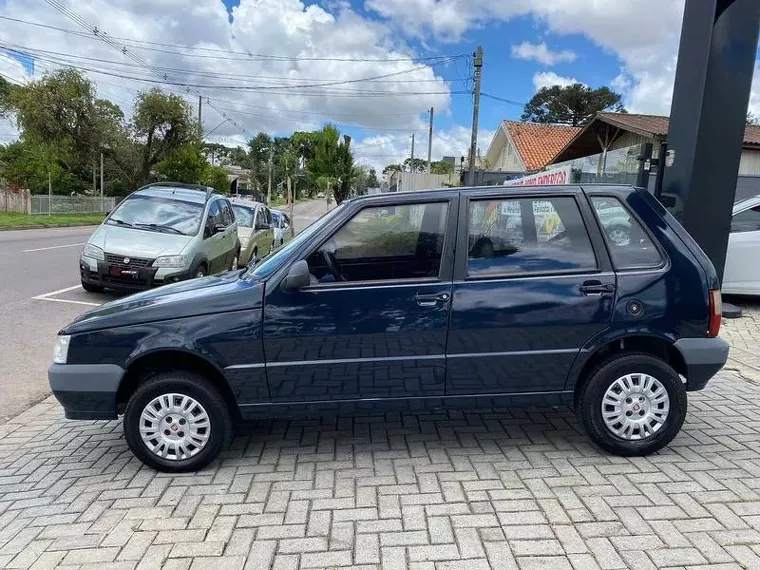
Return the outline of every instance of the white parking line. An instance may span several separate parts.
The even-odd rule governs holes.
[[[24,250],[23,249],[22,253],[36,252],[41,251],[78,246],[84,245],[84,243],[73,243],[75,244],[70,244],[55,246],[46,247]]]
[[[55,295],[78,289],[82,286],[80,285],[74,285],[66,288],[47,293],[32,297],[33,300],[39,300],[74,304],[97,307],[104,303],[97,303],[73,300],[52,298]]]

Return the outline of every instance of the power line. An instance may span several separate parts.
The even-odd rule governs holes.
[[[141,47],[140,44],[152,46],[171,47],[180,49],[202,51],[247,56],[239,59],[225,58],[231,60],[247,61],[251,60],[274,61],[324,61],[347,62],[389,62],[430,61],[467,56],[467,54],[446,55],[422,57],[372,58],[358,57],[325,57],[303,56],[287,56],[268,54],[260,54],[247,51],[238,51],[219,48],[208,48],[196,46],[147,41],[108,35],[109,39],[135,44],[134,49],[151,49],[145,47]],[[94,39],[92,35],[100,37],[107,35],[103,31],[89,25],[84,25],[78,20],[73,20],[87,28],[89,33],[79,31],[6,16],[0,16],[4,20],[63,32],[85,38]],[[62,6],[47,2],[72,19],[76,14]],[[166,53],[172,53],[189,57],[217,57],[200,54],[183,54],[171,51],[161,50],[151,50]]]
[[[481,92],[481,96],[484,97],[506,103],[521,107],[525,107],[525,104],[507,99],[488,94],[488,93]]]

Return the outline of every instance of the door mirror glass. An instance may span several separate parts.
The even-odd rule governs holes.
[[[287,276],[283,282],[283,290],[288,291],[294,291],[310,285],[311,281],[311,277],[308,265],[305,260],[301,260],[292,265]]]
[[[218,223],[213,225],[212,230],[212,234],[216,234],[221,233],[225,231],[226,227],[223,223]]]

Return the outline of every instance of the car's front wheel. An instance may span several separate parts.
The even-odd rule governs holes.
[[[645,353],[628,353],[605,361],[594,369],[582,389],[577,404],[577,411],[590,437],[602,448],[617,455],[626,456],[640,456],[655,452],[668,445],[680,431],[687,413],[687,396],[684,384],[676,371],[663,360]]]
[[[200,470],[214,460],[229,443],[233,430],[232,419],[228,405],[215,387],[204,376],[188,371],[179,370],[157,374],[141,384],[129,400],[123,419],[123,427],[126,440],[133,454],[145,464],[160,471],[171,472],[186,472]]]

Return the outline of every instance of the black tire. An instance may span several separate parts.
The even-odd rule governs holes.
[[[643,456],[657,451],[668,445],[676,436],[682,427],[687,413],[688,401],[686,389],[677,372],[664,361],[651,355],[643,353],[628,353],[608,359],[592,370],[578,397],[576,412],[592,440],[604,450],[619,456]],[[618,379],[628,374],[645,373],[657,379],[667,391],[669,400],[669,410],[666,419],[657,431],[641,439],[625,439],[615,434],[607,426],[602,415],[602,401],[608,389]]]
[[[92,284],[82,281],[81,284],[82,288],[86,291],[92,293],[101,293],[104,291],[104,287]]]
[[[204,277],[204,276],[208,275],[208,271],[206,266],[205,263],[201,263],[196,269],[193,277],[196,278]]]
[[[177,370],[157,374],[142,382],[129,400],[123,418],[123,429],[128,446],[136,457],[145,464],[159,471],[174,473],[198,471],[215,459],[221,451],[227,448],[233,435],[233,426],[232,417],[227,403],[214,386],[204,376],[190,371]],[[210,433],[207,443],[197,454],[185,459],[165,459],[153,453],[141,439],[140,431],[141,415],[146,406],[152,401],[163,394],[179,394],[189,396],[204,408],[209,419]]]

